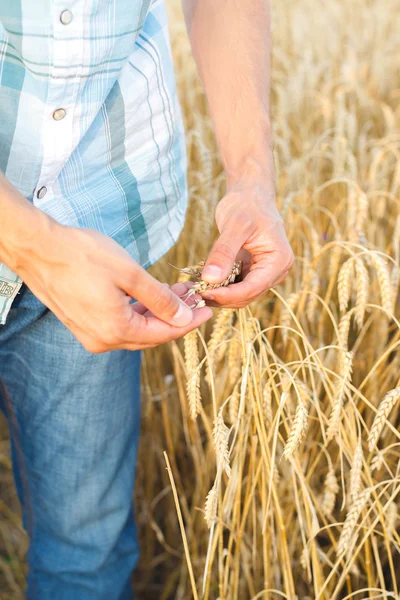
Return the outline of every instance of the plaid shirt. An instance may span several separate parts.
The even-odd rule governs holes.
[[[0,0],[0,169],[28,200],[62,224],[95,229],[113,238],[146,268],[167,251],[177,239],[183,224],[187,201],[185,141],[180,109],[177,98],[164,0]],[[0,323],[4,323],[11,304],[21,284],[20,279],[4,265],[0,264]]]

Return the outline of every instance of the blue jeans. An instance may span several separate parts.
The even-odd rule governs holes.
[[[14,475],[23,512],[24,524],[30,536],[28,589],[27,598],[37,600],[127,600],[132,598],[130,577],[138,558],[139,552],[133,515],[132,501],[140,422],[140,352],[116,351],[98,355],[88,353],[66,327],[24,286],[9,315],[6,324],[0,327],[0,377],[5,385],[0,387],[0,402],[10,426]]]

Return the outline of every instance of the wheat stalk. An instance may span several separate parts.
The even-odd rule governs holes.
[[[354,313],[354,317],[359,329],[361,330],[364,319],[366,305],[368,301],[369,285],[369,277],[367,268],[361,258],[356,257],[355,263],[356,279],[356,307]]]
[[[291,324],[292,319],[292,315],[298,303],[300,296],[300,292],[291,293],[286,300],[286,305],[282,307],[281,316],[280,321],[282,329],[282,334],[285,345],[288,339],[289,328]]]
[[[228,406],[229,418],[230,423],[232,424],[236,423],[238,416],[239,404],[240,398],[239,383],[237,383],[234,388],[231,395]]]
[[[262,403],[263,413],[267,421],[272,422],[272,388],[269,382],[266,382],[263,387],[262,396]]]
[[[209,339],[207,346],[210,359],[215,364],[219,363],[223,358],[228,345],[226,342],[229,338],[232,332],[232,325],[235,311],[231,309],[221,309],[218,314],[215,320],[212,332]],[[207,360],[206,369],[206,379],[210,384],[210,368]]]
[[[371,260],[375,268],[377,276],[380,291],[382,306],[387,313],[391,314],[393,307],[393,298],[392,289],[389,270],[387,265],[383,258],[374,251],[371,255]]]
[[[359,441],[355,450],[351,466],[350,477],[350,497],[353,502],[355,501],[359,494],[361,483],[361,479],[363,460],[363,453],[362,448],[361,441]]]

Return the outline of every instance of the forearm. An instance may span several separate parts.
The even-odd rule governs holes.
[[[40,237],[46,229],[46,223],[51,220],[41,211],[37,209],[19,193],[17,189],[8,181],[4,175],[0,172],[0,261],[14,271],[18,272],[23,257],[28,257],[36,242],[40,241]]]
[[[239,179],[265,176],[273,178],[273,167],[269,111],[270,67],[270,29],[269,0],[254,0],[250,3],[239,0],[182,0],[187,27],[197,68],[204,87],[208,102],[219,149],[226,173],[228,184]]]

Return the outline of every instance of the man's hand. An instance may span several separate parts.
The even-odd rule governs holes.
[[[286,236],[284,224],[275,205],[274,194],[269,183],[238,183],[232,186],[226,195],[217,205],[216,220],[220,235],[211,252],[202,273],[202,278],[209,283],[219,283],[228,276],[235,260],[243,260],[242,281],[236,284],[215,289],[202,293],[202,297],[207,300],[209,305],[236,308],[243,307],[269,289],[285,279],[294,259],[292,250]]]
[[[216,220],[221,235],[214,247],[203,271],[203,279],[211,283],[221,282],[229,273],[236,258],[244,261],[244,278],[242,282],[223,288],[214,289],[202,294],[205,299],[213,297],[210,304],[233,307],[242,307],[271,287],[283,280],[293,261],[293,254],[286,237],[283,223],[275,206],[270,113],[269,107],[271,34],[269,0],[254,0],[250,3],[208,0],[182,0],[188,32],[198,71],[204,87],[220,155],[227,179],[228,192],[217,207]],[[247,40],[236,44],[235,40]]]
[[[36,234],[22,250],[20,246],[14,250],[15,265],[11,265],[37,297],[65,324],[88,351],[98,353],[116,349],[126,349],[133,350],[152,347],[177,338],[198,327],[212,316],[211,308],[206,307],[193,311],[180,299],[188,290],[191,284],[178,284],[170,288],[155,279],[142,268],[114,241],[103,234],[90,230],[62,226],[38,211],[40,224],[36,230]],[[131,297],[139,301],[131,304]],[[195,296],[188,301],[193,304]]]

